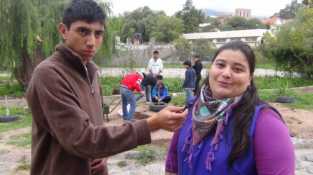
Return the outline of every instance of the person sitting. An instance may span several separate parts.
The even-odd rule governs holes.
[[[157,81],[157,82],[155,86],[153,87],[152,92],[152,102],[157,103],[159,102],[168,103],[171,101],[171,96],[169,96],[168,92],[168,88],[164,85],[163,81],[163,77],[162,75],[158,75],[157,77],[156,75]]]

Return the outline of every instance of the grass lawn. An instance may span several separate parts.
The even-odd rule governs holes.
[[[281,90],[267,90],[263,89],[265,90],[259,90],[259,95],[262,100],[270,102],[275,102],[276,98],[279,96],[287,96],[295,98],[295,102],[293,103],[284,104],[290,107],[295,108],[311,110],[313,109],[313,93],[306,93],[296,92],[292,90],[286,90],[283,94],[279,91]]]

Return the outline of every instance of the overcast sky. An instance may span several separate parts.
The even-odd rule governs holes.
[[[252,16],[270,16],[277,12],[288,4],[290,4],[292,0],[193,0],[194,6],[198,9],[205,9],[205,8],[230,12],[234,12],[234,8],[248,8],[252,10]],[[172,15],[176,12],[182,9],[183,5],[186,0],[105,0],[111,2],[113,10],[113,14],[116,15],[121,14],[126,11],[132,11],[137,8],[141,7],[146,6],[154,10],[161,10],[165,11],[167,15]],[[297,1],[300,2],[300,0]]]

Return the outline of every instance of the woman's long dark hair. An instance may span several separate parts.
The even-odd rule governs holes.
[[[261,102],[258,96],[257,90],[254,83],[253,77],[247,89],[244,93],[241,100],[236,108],[233,112],[234,125],[232,139],[232,149],[228,158],[229,166],[232,166],[235,160],[245,153],[248,150],[250,142],[249,141],[249,131],[253,115],[255,111],[255,106]],[[213,58],[212,63],[220,53],[225,50],[230,50],[239,51],[244,54],[246,58],[249,65],[251,78],[253,76],[255,68],[255,56],[253,51],[250,46],[240,41],[236,41],[227,43],[218,49]],[[209,76],[207,76],[203,84],[209,85]]]

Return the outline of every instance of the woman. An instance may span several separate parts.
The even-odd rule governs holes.
[[[266,175],[294,175],[295,165],[294,149],[290,139],[287,127],[276,110],[260,100],[253,80],[253,75],[255,68],[255,56],[251,48],[241,41],[234,41],[226,44],[219,48],[213,59],[212,65],[209,71],[209,75],[203,85],[200,94],[188,108],[189,110],[188,116],[185,122],[182,126],[174,135],[170,147],[166,163],[166,171],[168,174],[191,175],[201,175],[205,174],[214,175]]]

